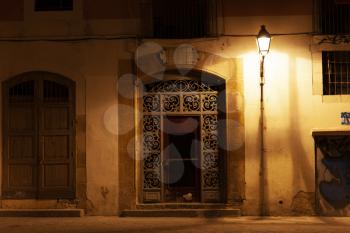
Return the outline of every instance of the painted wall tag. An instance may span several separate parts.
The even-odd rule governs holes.
[[[341,121],[342,123],[340,124],[345,125],[350,125],[350,112],[342,112],[341,115]]]

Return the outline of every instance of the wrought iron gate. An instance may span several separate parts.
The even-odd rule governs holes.
[[[146,86],[143,98],[142,135],[142,142],[143,146],[142,153],[143,158],[142,163],[142,178],[143,200],[145,203],[154,202],[152,203],[164,202],[164,177],[162,166],[162,162],[164,154],[162,129],[164,117],[169,116],[198,116],[200,119],[200,140],[201,145],[200,158],[201,202],[221,202],[221,196],[220,190],[222,185],[221,176],[219,145],[218,124],[219,117],[218,112],[218,92],[214,90],[209,86],[199,81],[193,80],[171,80],[153,83]]]

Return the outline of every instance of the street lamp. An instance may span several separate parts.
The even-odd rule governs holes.
[[[266,29],[265,25],[262,25],[260,30],[257,36],[257,42],[259,50],[259,52],[263,57],[267,55],[269,51],[270,47],[271,37],[269,33]]]
[[[260,30],[257,36],[257,43],[259,51],[260,57],[260,114],[260,214],[264,217],[267,213],[265,203],[266,202],[265,197],[265,160],[264,133],[265,126],[264,123],[264,85],[265,81],[264,76],[264,67],[265,57],[268,53],[270,48],[271,37],[268,31],[266,30],[265,25],[262,25]]]

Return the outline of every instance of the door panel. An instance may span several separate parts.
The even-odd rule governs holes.
[[[55,197],[58,195],[62,198],[72,198],[75,192],[74,181],[74,147],[73,143],[74,139],[74,106],[72,102],[74,95],[73,89],[61,83],[56,82],[52,80],[44,80],[42,84],[43,90],[43,103],[40,109],[40,125],[39,129],[40,147],[40,182],[39,192],[41,196],[46,198]]]
[[[35,108],[31,105],[24,105],[20,106],[11,106],[9,109],[9,128],[16,131],[23,130],[34,130],[35,125],[34,122],[34,114]]]
[[[33,187],[35,184],[35,180],[34,176],[35,172],[33,171],[35,167],[31,165],[22,164],[18,164],[14,165],[10,164],[12,165],[9,165],[9,183],[10,187],[20,187],[18,188]]]
[[[44,167],[44,176],[43,174],[44,182],[44,187],[49,188],[61,189],[65,189],[69,188],[69,176],[70,178],[69,169],[69,164],[64,164],[60,165],[54,164],[46,164]]]
[[[35,158],[34,143],[35,140],[33,135],[30,135],[26,136],[23,135],[19,136],[10,136],[9,139],[9,160],[18,159],[31,159]]]
[[[46,107],[44,113],[43,118],[44,124],[44,128],[48,130],[63,129],[69,130],[69,108],[65,107]]]
[[[35,86],[33,81],[26,81],[8,88],[7,89],[5,84],[3,91],[3,106],[5,110],[3,115],[4,119],[3,132],[4,147],[3,154],[3,197],[20,198],[30,198],[35,196],[37,191],[37,142],[36,131],[37,125],[35,119],[37,117],[36,112],[36,106],[34,98],[35,92]]]
[[[65,135],[63,136],[58,136],[54,135],[56,136],[44,136],[43,145],[43,156],[44,160],[54,160],[69,159],[69,137]]]

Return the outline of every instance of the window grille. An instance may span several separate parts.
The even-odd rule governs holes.
[[[69,88],[64,85],[62,85],[56,82],[45,80],[44,81],[44,90],[43,88],[44,96],[44,101],[47,102],[68,102],[69,100]]]
[[[143,13],[143,29],[147,31],[144,33],[146,37],[165,38],[195,38],[215,36],[217,35],[218,24],[217,20],[218,16],[218,6],[216,0],[143,0],[141,6]]]
[[[325,51],[322,53],[323,69],[323,95],[350,95],[350,51]]]
[[[9,89],[9,98],[10,102],[30,102],[34,101],[34,81],[30,80],[32,81],[28,81],[20,83],[14,86]]]
[[[345,0],[314,0],[314,31],[319,34],[333,35],[342,34],[350,34],[350,1]]]
[[[73,10],[73,0],[36,0],[35,3],[35,11],[69,11]]]

